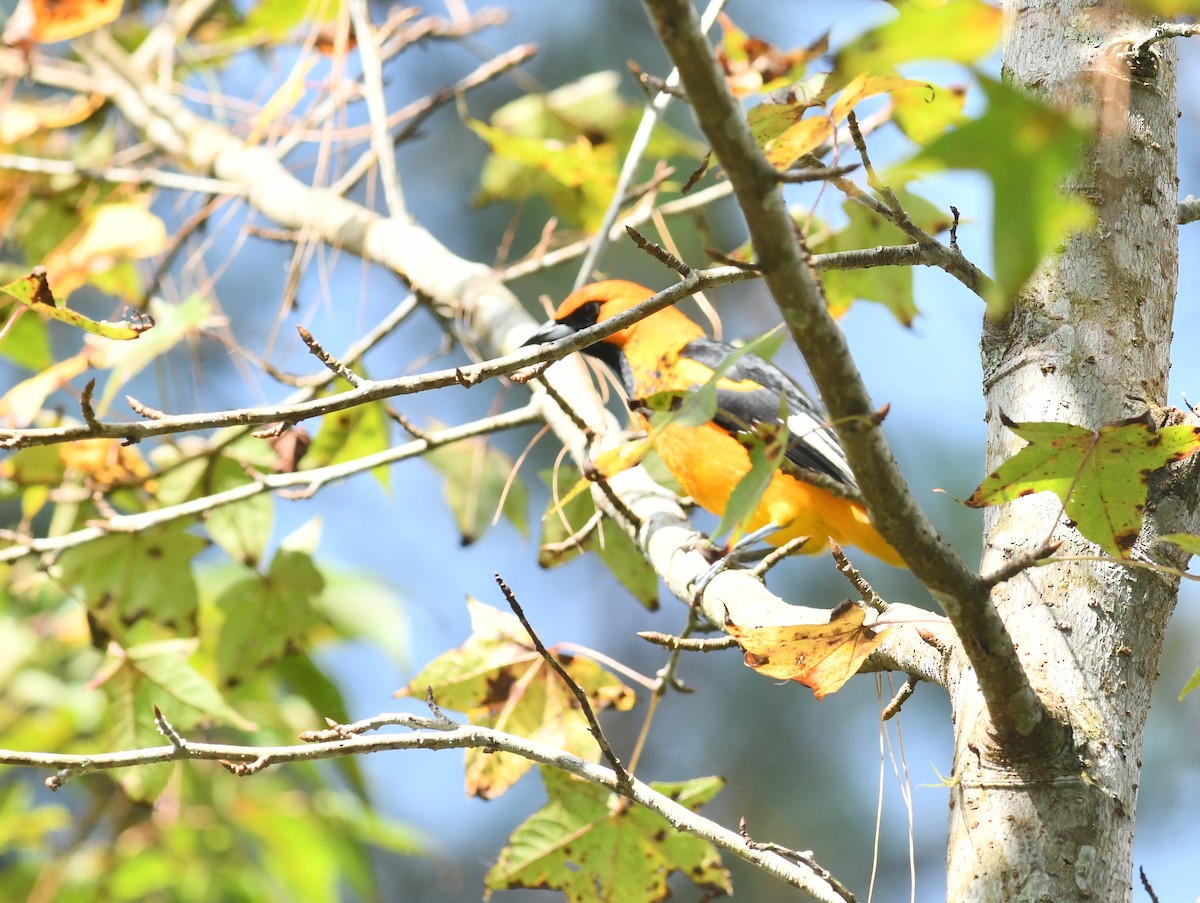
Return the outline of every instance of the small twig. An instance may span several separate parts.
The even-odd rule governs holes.
[[[649,101],[653,101],[658,94],[667,94],[687,102],[686,93],[675,83],[661,77],[647,73],[632,59],[627,61],[627,67],[634,76]]]
[[[800,536],[792,539],[774,549],[763,558],[750,572],[755,577],[762,579],[774,567],[786,558],[792,555],[811,540],[811,536]]]
[[[856,903],[856,898],[848,888],[814,860],[812,851],[797,851],[772,842],[762,842],[753,840],[748,832],[745,817],[739,819],[739,832],[747,845],[753,849],[770,852],[810,868],[814,873],[828,884],[830,888],[848,903]]]
[[[551,652],[547,649],[526,617],[515,595],[497,572],[493,577],[514,613],[531,639],[537,651],[571,691],[575,697],[589,725],[589,731],[598,744],[605,759],[609,764],[617,778],[618,790],[624,795],[629,796],[632,788],[630,776],[611,747],[598,721],[585,691],[570,676]],[[435,709],[431,695],[426,704],[431,705],[431,710]]]
[[[156,730],[170,742],[176,749],[185,750],[187,746],[187,742],[174,726],[167,719],[156,704],[153,707],[153,712],[154,722]]]
[[[659,646],[674,650],[705,652],[722,651],[737,647],[737,642],[731,637],[726,636],[712,639],[697,639],[672,635],[656,631],[640,631],[636,635],[640,638]]]
[[[1200,219],[1200,199],[1190,195],[1179,202],[1177,210],[1177,220],[1180,225],[1187,225]]]
[[[921,628],[917,628],[917,633],[921,640],[936,650],[944,657],[949,654],[949,648],[937,635],[930,631]]]
[[[626,153],[612,198],[598,230],[593,238],[579,270],[573,288],[577,290],[584,284],[590,281],[600,255],[608,243],[611,230],[619,215],[625,195],[649,146],[651,137],[672,99],[672,93],[668,90],[662,90],[646,106],[634,136]],[[706,31],[714,25],[726,0],[709,0],[702,16],[702,28]],[[680,78],[677,66],[665,79],[664,89],[678,85]]]
[[[325,719],[330,729],[321,731],[304,731],[298,737],[305,742],[326,742],[342,739],[349,739],[388,726],[398,726],[416,730],[450,730],[459,726],[437,709],[435,717],[431,718],[405,712],[385,713],[355,722],[347,724],[340,723],[330,718]]]
[[[140,169],[117,167],[92,167],[80,166],[73,161],[12,154],[0,153],[0,170],[4,170],[58,176],[69,176],[114,184],[133,184],[137,186],[148,186],[229,197],[238,197],[247,194],[245,187],[237,183],[208,177],[148,168]]]
[[[839,545],[832,538],[829,542],[833,558],[836,563],[836,569],[846,577],[860,594],[866,604],[879,612],[886,612],[889,607],[888,603],[879,595],[854,566],[850,562]]]
[[[392,379],[364,381],[361,387],[317,398],[296,402],[233,410],[184,415],[166,415],[133,400],[147,420],[117,423],[100,421],[100,433],[81,423],[47,428],[13,429],[0,428],[0,448],[7,449],[48,444],[98,436],[135,442],[153,436],[228,426],[244,427],[288,420],[294,423],[377,400],[453,385],[472,385],[486,379],[504,376],[542,361],[559,360],[622,329],[687,296],[709,287],[747,280],[748,275],[729,267],[692,271],[689,277],[622,313],[565,338],[537,347],[524,347],[512,353],[473,364]]]
[[[285,421],[282,421],[269,425],[263,429],[251,433],[252,437],[260,439],[269,440],[277,438],[282,435],[285,431],[291,428],[291,424]]]
[[[404,213],[404,200],[391,141],[388,132],[388,119],[383,85],[379,38],[372,24],[367,0],[350,0],[349,9],[357,40],[357,49],[361,59],[364,94],[372,133],[371,144],[378,164],[388,212],[394,217]]]
[[[100,524],[93,523],[71,532],[47,537],[15,540],[16,544],[0,550],[0,562],[15,560],[29,554],[56,553],[94,541],[111,531],[140,532],[157,525],[195,516],[204,516],[219,507],[238,502],[262,493],[305,486],[309,496],[322,486],[380,466],[384,466],[426,453],[429,449],[492,432],[533,424],[543,419],[540,406],[532,402],[519,408],[459,426],[436,431],[423,440],[418,440],[354,459],[304,471],[265,475],[255,481],[165,507],[123,515]]]
[[[949,247],[955,251],[960,251],[957,241],[957,232],[960,221],[960,212],[957,207],[951,205],[949,208],[952,214],[952,223],[949,232]]]
[[[886,721],[891,719],[899,713],[905,701],[912,696],[920,679],[913,675],[909,675],[901,687],[882,711],[881,720]]]
[[[1159,903],[1159,900],[1145,872],[1144,867],[1139,866],[1139,876],[1142,885],[1153,903]]]
[[[297,326],[297,331],[310,352],[315,356],[332,372],[355,388],[360,388],[363,384],[364,380],[326,350],[304,326]]]
[[[88,427],[93,430],[97,430],[100,428],[99,423],[96,417],[92,401],[97,379],[91,378],[85,386],[80,398],[80,405],[83,418]]]
[[[633,227],[626,225],[625,231],[639,248],[653,256],[666,266],[678,272],[682,277],[686,278],[692,273],[692,268],[662,246],[649,240]]]
[[[817,181],[826,181],[845,176],[859,169],[861,164],[849,164],[830,167],[814,167],[795,169],[777,173],[776,178],[781,182],[790,184],[805,183]]]
[[[878,179],[870,159],[866,145],[865,140],[854,112],[850,111],[847,116],[847,126],[856,150],[860,157],[867,176],[868,185],[878,191],[883,185]]]
[[[1032,551],[1019,553],[997,568],[981,578],[988,587],[994,587],[1013,578],[1026,570],[1036,566],[1059,549],[1063,543],[1062,539],[1043,543]]]
[[[425,704],[429,709],[439,729],[448,730],[457,726],[455,722],[446,715],[436,702],[434,698],[432,686],[426,686]]]
[[[513,382],[522,385],[536,379],[540,379],[546,371],[551,366],[551,362],[544,362],[533,365],[529,369],[513,372],[508,378]]]
[[[397,144],[409,138],[432,113],[471,90],[497,78],[504,73],[522,64],[534,56],[537,48],[529,43],[513,48],[484,63],[473,72],[453,85],[443,86],[435,92],[393,113],[388,122],[389,128],[403,121],[404,125],[393,137],[392,143]],[[357,184],[375,163],[376,149],[373,144],[370,149],[363,153],[330,188],[335,194],[345,195]]]
[[[126,395],[126,401],[130,408],[140,416],[148,420],[161,420],[167,416],[165,412],[146,405],[130,395]],[[133,437],[125,437],[134,441],[138,440]],[[94,428],[100,427],[98,422]]]
[[[600,490],[605,496],[608,501],[620,515],[627,525],[635,531],[640,531],[642,524],[641,518],[633,512],[621,497],[612,489],[607,480],[593,472],[588,477]]]
[[[580,529],[574,532],[562,541],[544,543],[539,547],[542,552],[557,556],[579,547],[594,533],[601,523],[603,516],[602,512],[596,511]]]

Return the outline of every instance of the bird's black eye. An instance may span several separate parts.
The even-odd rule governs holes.
[[[567,326],[576,331],[595,325],[598,321],[601,305],[600,301],[589,301],[558,321],[561,324]]]

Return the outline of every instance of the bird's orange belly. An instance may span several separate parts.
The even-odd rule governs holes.
[[[780,529],[766,539],[776,547],[803,535],[811,538],[800,551],[807,554],[818,554],[826,549],[830,538],[843,545],[854,545],[890,563],[902,566],[899,556],[876,532],[862,506],[781,472],[776,472],[753,513],[742,525],[743,532],[751,532],[772,523]],[[751,468],[749,453],[742,443],[712,423],[694,427],[669,425],[657,435],[653,446],[682,488],[699,506],[717,515],[724,514],[734,489]]]

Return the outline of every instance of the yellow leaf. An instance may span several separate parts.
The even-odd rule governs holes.
[[[104,99],[99,93],[86,97],[78,94],[66,101],[58,102],[48,100],[37,103],[10,101],[0,113],[0,144],[12,144],[41,132],[64,128],[86,120],[102,103]]]
[[[831,116],[820,114],[801,120],[788,128],[765,148],[766,157],[771,164],[778,169],[785,169],[802,156],[816,149],[833,135],[835,123]]]
[[[248,144],[256,144],[267,134],[275,124],[303,98],[306,91],[305,79],[319,58],[311,55],[298,61],[282,85],[266,103],[255,117],[249,134],[246,140]]]
[[[167,232],[164,223],[140,203],[123,202],[102,205],[90,212],[79,229],[49,254],[43,263],[60,302],[89,280],[89,276],[109,270],[123,260],[145,258],[161,252],[167,244]]]
[[[817,700],[837,690],[859,669],[864,659],[882,642],[882,631],[864,625],[865,609],[853,603],[845,602],[832,610],[827,623],[743,627],[727,621],[724,629],[745,650],[745,664],[768,677],[797,681],[811,688]]]
[[[90,364],[86,354],[82,353],[56,363],[40,373],[15,385],[0,398],[0,419],[8,428],[21,428],[29,425],[44,407],[46,398],[55,391],[88,369]]]
[[[105,487],[139,482],[150,473],[150,469],[135,447],[123,445],[120,440],[99,438],[72,441],[64,444],[60,451],[62,462],[67,469],[89,476],[94,484]]]
[[[831,111],[831,115],[835,121],[839,123],[846,119],[850,111],[860,102],[870,97],[885,93],[918,89],[933,90],[933,86],[927,83],[912,80],[895,75],[871,75],[864,73],[858,75],[842,89]]]

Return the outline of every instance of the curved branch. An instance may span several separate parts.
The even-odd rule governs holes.
[[[1042,732],[1060,730],[1029,683],[1006,628],[989,598],[990,587],[964,563],[924,514],[899,471],[841,331],[829,313],[822,292],[796,239],[775,170],[764,158],[727,84],[689,0],[644,0],[660,38],[678,69],[695,115],[733,185],[767,283],[824,399],[860,485],[874,524],[940,602],[962,640],[966,654],[977,673],[990,714],[1000,737],[1022,743]]]
[[[384,751],[408,749],[489,749],[506,752],[574,775],[586,781],[620,793],[669,822],[676,830],[695,835],[824,902],[846,901],[820,874],[825,871],[815,863],[797,862],[771,852],[683,806],[631,775],[624,786],[612,769],[585,760],[549,745],[485,727],[459,724],[446,718],[433,718],[398,713],[382,715],[354,725],[341,725],[310,736],[323,738],[303,745],[263,747],[191,742],[170,731],[170,745],[111,753],[67,755],[0,750],[0,764],[57,769],[57,773],[46,781],[50,789],[58,789],[70,778],[84,773],[181,760],[207,760],[225,763],[236,774],[250,775],[276,764],[327,759]],[[364,736],[361,731],[392,724],[413,729],[411,733]]]
[[[490,267],[455,255],[419,224],[407,218],[385,218],[340,196],[301,182],[266,149],[246,144],[219,125],[197,116],[141,72],[112,40],[99,33],[77,40],[75,47],[94,69],[74,82],[104,94],[154,144],[194,170],[244,186],[247,205],[283,228],[298,230],[397,272],[466,342],[477,344],[484,355],[506,355],[504,373],[528,361],[550,359],[549,349],[531,349],[512,355],[537,325]],[[685,518],[676,496],[654,483],[640,466],[613,477],[609,486],[624,508],[634,513],[639,526],[625,525],[653,566],[676,596],[690,605],[692,582],[710,566],[690,545],[698,535]],[[529,383],[544,418],[579,463],[587,459],[593,438],[615,444],[622,430],[595,393],[587,368],[577,359],[568,359],[546,370],[546,379],[586,429],[582,429],[537,382]],[[724,610],[742,624],[790,623],[826,619],[827,610],[787,604],[747,572],[725,571],[711,582],[704,593],[705,612],[719,623]],[[944,656],[920,638],[917,628],[909,624],[891,629],[867,666],[901,670],[941,684]],[[889,616],[928,625],[934,615],[921,609],[893,605]],[[34,60],[31,77],[63,80],[64,68],[46,66]],[[600,329],[553,347],[562,354],[604,334]],[[684,283],[658,295],[653,303],[666,304],[688,293],[691,283]],[[941,623],[931,626],[945,648],[954,642],[949,630]],[[724,267],[729,282],[750,276]],[[0,71],[16,58],[0,50]],[[612,515],[614,507],[602,496],[598,503]],[[616,329],[628,323],[614,319],[607,324]],[[693,271],[697,278],[717,271]]]

